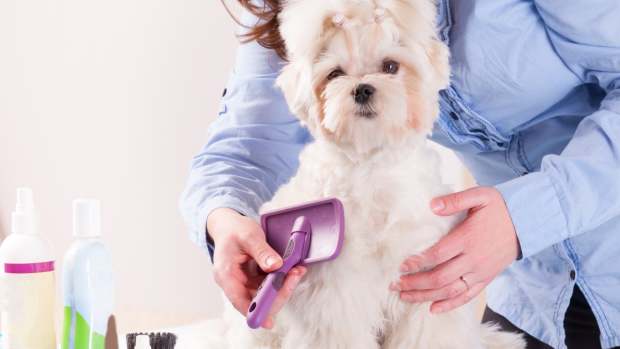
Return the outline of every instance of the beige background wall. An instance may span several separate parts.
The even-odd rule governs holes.
[[[106,0],[1,0],[0,5],[0,237],[8,234],[15,187],[24,185],[33,186],[43,230],[52,242],[59,260],[71,241],[71,199],[83,196],[99,198],[102,202],[104,238],[111,251],[116,268],[119,323],[127,331],[171,326],[217,315],[221,309],[220,297],[212,282],[210,264],[206,254],[190,243],[177,209],[177,201],[184,184],[190,159],[205,141],[207,125],[214,116],[237,44],[233,34],[234,25],[217,0]],[[459,181],[460,173],[450,161],[446,167],[453,181]]]
[[[214,117],[237,43],[233,34],[234,26],[218,0],[168,0],[1,0],[0,5],[0,235],[8,235],[15,187],[24,185],[33,186],[44,232],[53,243],[59,261],[71,240],[71,199],[81,196],[100,198],[102,202],[104,238],[112,253],[118,280],[118,306],[121,324],[127,327],[171,325],[217,314],[221,308],[219,295],[212,284],[209,257],[189,241],[177,209],[177,201],[184,184],[190,159],[204,143],[208,123]]]

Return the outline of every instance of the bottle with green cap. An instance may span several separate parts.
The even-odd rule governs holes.
[[[61,345],[61,349],[104,349],[106,344],[106,332],[114,307],[114,283],[111,259],[109,254],[101,239],[100,208],[99,201],[91,199],[78,199],[73,201],[73,234],[75,239],[65,256],[63,267],[63,290],[64,312],[63,331]]]

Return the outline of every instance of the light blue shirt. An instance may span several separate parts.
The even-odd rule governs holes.
[[[431,139],[456,151],[481,185],[495,186],[502,194],[508,206],[521,246],[522,258],[515,262],[487,288],[488,305],[525,331],[556,348],[564,348],[563,318],[575,283],[580,287],[592,308],[600,327],[603,349],[620,345],[620,1],[616,0],[462,0],[439,2],[439,34],[451,48],[452,86],[441,93],[441,112]],[[258,207],[293,175],[298,165],[298,153],[311,138],[290,112],[274,82],[282,63],[275,53],[250,42],[239,47],[234,70],[225,90],[217,120],[211,125],[209,142],[193,160],[188,186],[181,201],[182,211],[191,228],[191,235],[198,244],[207,248],[205,225],[208,214],[215,208],[228,207],[250,216],[256,216]]]

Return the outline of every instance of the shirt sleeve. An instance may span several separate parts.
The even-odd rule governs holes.
[[[548,29],[548,34],[557,52],[567,66],[586,84],[596,84],[607,94],[598,110],[581,121],[569,143],[559,155],[548,155],[543,158],[540,170],[504,183],[497,185],[505,200],[518,236],[523,257],[528,257],[558,242],[593,229],[620,215],[620,123],[620,21],[620,2],[613,0],[582,0],[568,1],[536,0],[536,6]]]
[[[298,154],[310,137],[289,109],[281,92],[274,84],[283,62],[274,51],[265,48],[254,42],[242,44],[238,48],[233,71],[225,89],[217,119],[210,125],[207,143],[192,160],[189,178],[180,200],[180,210],[189,228],[191,240],[208,250],[213,257],[213,246],[206,231],[207,217],[214,209],[224,207],[231,208],[247,216],[256,217],[261,204],[271,198],[279,186],[290,178],[298,166]],[[241,22],[253,26],[257,18],[245,13]]]

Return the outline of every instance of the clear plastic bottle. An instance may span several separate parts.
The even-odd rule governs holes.
[[[75,239],[65,256],[63,267],[63,291],[64,311],[63,332],[61,344],[61,349],[104,349],[106,332],[109,319],[113,312],[114,304],[114,285],[112,264],[110,256],[101,239],[100,218],[100,201],[89,199],[79,199],[73,201],[73,234]]]
[[[47,241],[43,239],[38,229],[32,191],[28,188],[18,188],[16,208],[12,216],[12,233],[5,239],[0,247],[1,287],[2,303],[1,318],[2,348],[21,349],[56,349],[56,344],[54,317],[55,285],[54,268],[54,260],[51,248]]]

